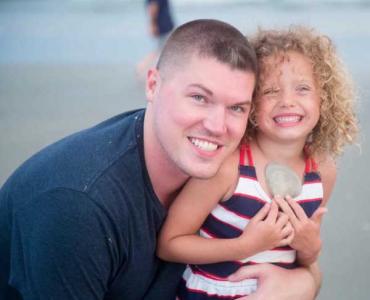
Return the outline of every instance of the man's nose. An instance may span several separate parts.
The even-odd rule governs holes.
[[[220,135],[224,134],[227,130],[226,121],[226,112],[224,107],[218,106],[220,107],[214,107],[208,111],[207,115],[205,118],[203,123],[205,128],[211,133],[214,135]]]

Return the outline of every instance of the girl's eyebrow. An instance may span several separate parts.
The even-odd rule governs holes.
[[[310,76],[300,76],[298,79],[298,81],[310,81],[310,82],[315,78],[310,78]]]
[[[306,84],[312,86],[310,85],[315,85],[315,82],[313,80],[307,79],[301,79],[296,82],[299,84]]]

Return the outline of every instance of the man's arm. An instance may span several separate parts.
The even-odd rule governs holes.
[[[97,300],[103,299],[108,287],[109,278],[114,272],[112,264],[114,253],[117,253],[109,221],[94,202],[84,193],[63,189],[58,189],[51,192],[46,193],[33,200],[15,213],[12,228],[12,238],[10,284],[18,290],[24,299],[40,300],[53,299],[60,300],[64,299]]]
[[[234,281],[238,281],[250,278],[258,278],[258,287],[256,292],[246,297],[243,297],[238,300],[264,300],[268,299],[285,300],[312,300],[317,296],[321,283],[321,275],[317,262],[306,268],[302,267],[295,269],[289,270],[270,264],[262,264],[243,267],[234,274],[229,277],[229,280]]]

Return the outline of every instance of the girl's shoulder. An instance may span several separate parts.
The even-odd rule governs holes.
[[[316,161],[317,165],[317,169],[320,175],[323,186],[324,193],[323,202],[324,206],[326,204],[334,187],[336,179],[336,175],[337,171],[335,159],[330,155],[325,153],[322,154],[316,155],[315,154],[314,160]]]
[[[218,180],[217,179],[218,184],[223,185],[227,184],[226,185],[226,191],[223,200],[225,200],[229,198],[235,190],[239,175],[240,151],[243,151],[239,148],[233,152],[224,162],[221,167],[216,176],[217,176]]]
[[[240,155],[239,148],[238,148],[224,160],[219,169],[217,173],[213,178],[216,180],[224,180],[225,178],[234,177],[238,175],[239,169],[239,161]]]
[[[312,157],[317,166],[317,168],[320,173],[320,174],[329,175],[332,173],[336,173],[336,162],[334,158],[331,155],[324,153],[320,154],[316,154],[316,155]]]

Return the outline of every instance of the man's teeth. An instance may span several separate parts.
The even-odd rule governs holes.
[[[274,118],[275,122],[280,123],[288,123],[299,122],[301,120],[301,116],[279,116],[281,117],[276,117]]]
[[[216,144],[206,141],[193,138],[192,137],[191,142],[192,144],[204,151],[215,151],[217,148],[218,147],[217,144]]]

